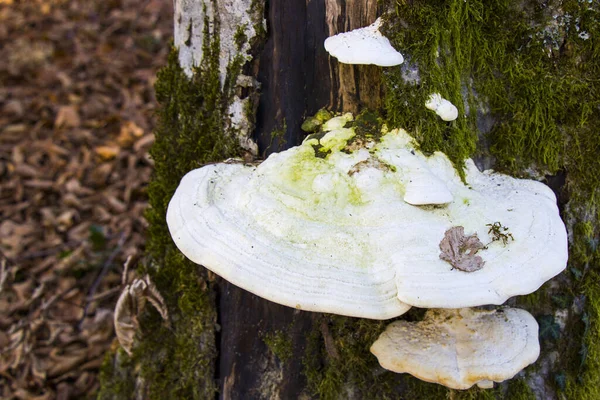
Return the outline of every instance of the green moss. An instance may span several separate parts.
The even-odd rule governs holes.
[[[301,128],[304,132],[311,133],[316,132],[319,130],[323,123],[327,121],[333,117],[333,114],[325,108],[321,108],[314,116],[307,117],[303,123],[302,122]]]
[[[407,55],[407,64],[418,64],[420,79],[419,83],[406,83],[402,77],[401,69],[397,68],[384,74],[386,88],[385,106],[388,126],[405,128],[416,138],[425,153],[440,150],[446,153],[456,166],[462,166],[463,160],[475,152],[477,139],[477,133],[475,121],[475,108],[466,106],[462,99],[463,92],[466,92],[467,98],[474,102],[475,97],[472,88],[468,87],[463,79],[468,76],[473,60],[473,49],[481,28],[483,2],[445,1],[417,1],[416,4],[396,3],[396,11],[399,18],[390,19],[389,35],[394,45]],[[459,118],[451,122],[444,122],[433,112],[423,107],[429,95],[436,92],[454,104],[459,109]],[[406,21],[411,29],[405,29],[400,26],[400,21]]]
[[[263,41],[267,36],[266,27],[264,21],[265,4],[265,0],[252,0],[250,7],[250,14],[254,24],[253,26],[256,33],[255,39],[250,43],[253,48],[258,42]]]
[[[132,368],[133,364],[131,358],[120,347],[115,350],[109,351],[104,358],[100,371],[99,378],[102,383],[102,386],[97,396],[97,400],[129,400],[135,397],[135,376]]]
[[[516,378],[511,381],[507,391],[504,397],[507,400],[532,400],[537,399],[535,395],[525,379],[520,378]]]
[[[391,126],[401,126],[413,132],[425,151],[442,150],[458,165],[467,157],[475,153],[477,138],[476,114],[482,102],[487,103],[498,122],[489,136],[493,142],[492,151],[503,166],[516,173],[534,163],[552,172],[558,170],[564,153],[561,126],[567,124],[576,125],[590,117],[594,104],[584,104],[588,99],[588,82],[591,76],[581,75],[580,66],[574,67],[572,58],[551,59],[544,50],[543,39],[539,33],[548,22],[548,16],[530,8],[540,7],[533,3],[523,9],[516,9],[512,1],[417,1],[409,5],[399,1],[397,8],[398,17],[411,29],[390,28],[394,44],[408,55],[409,62],[418,65],[420,84],[406,83],[400,71],[386,73],[387,88],[386,107]],[[433,92],[438,92],[457,106],[460,115],[467,115],[451,123],[444,123],[433,113],[423,107],[426,98]]]
[[[586,310],[580,317],[583,340],[579,345],[577,357],[572,361],[571,373],[567,376],[565,393],[567,398],[589,400],[600,398],[600,276],[598,272],[598,266],[600,262],[600,254],[596,248],[592,253],[587,255],[594,268],[586,272],[586,278],[582,281],[583,286],[580,290],[586,296]]]
[[[304,132],[310,133],[318,131],[322,124],[322,121],[315,117],[309,117],[302,123],[301,128]]]
[[[216,354],[215,337],[216,312],[212,287],[206,280],[204,271],[183,256],[176,248],[172,241],[165,222],[167,205],[182,176],[189,171],[206,163],[220,160],[237,155],[237,148],[231,135],[223,131],[223,118],[229,99],[230,81],[221,91],[218,68],[219,41],[212,39],[206,31],[204,44],[205,65],[197,70],[192,80],[187,79],[178,65],[175,50],[171,54],[168,65],[159,73],[156,88],[157,98],[161,105],[155,143],[151,151],[155,164],[154,176],[148,188],[150,208],[146,215],[150,224],[147,252],[152,261],[147,268],[158,288],[165,298],[172,316],[172,330],[165,327],[157,313],[148,312],[141,322],[142,331],[140,343],[135,350],[134,358],[141,366],[141,375],[149,384],[149,398],[192,399],[201,399],[213,397],[217,387],[213,380]],[[234,60],[229,74],[239,71],[240,61]]]
[[[333,115],[331,112],[324,108],[322,108],[313,116],[322,123],[326,122],[327,121],[333,117]]]
[[[234,35],[234,41],[236,44],[238,51],[241,51],[243,46],[247,41],[247,35],[245,34],[246,26],[247,25],[239,25],[237,29],[235,34]]]
[[[265,150],[266,153],[275,152],[280,151],[286,148],[286,144],[287,142],[285,138],[285,134],[287,130],[287,121],[284,119],[282,126],[275,129],[271,132],[269,144]]]
[[[292,357],[293,353],[292,342],[287,333],[277,330],[278,331],[266,333],[263,338],[263,340],[271,352],[282,362],[286,362]]]
[[[356,394],[358,398],[382,398],[398,378],[393,373],[378,371],[377,361],[369,352],[369,348],[374,341],[386,326],[386,321],[377,321],[330,315],[324,315],[332,336],[332,342],[339,356],[337,360],[327,353],[321,332],[317,327],[309,336],[306,353],[303,362],[309,390],[319,398],[323,400],[343,398],[343,389],[347,383],[359,388],[360,392]]]
[[[232,75],[240,72],[242,60],[232,60],[224,87],[219,83],[219,39],[211,36],[208,30],[210,24],[207,18],[205,25],[203,50],[205,63],[196,70],[191,80],[186,77],[178,63],[176,49],[172,50],[167,65],[159,73],[155,89],[160,108],[154,144],[150,152],[155,164],[154,174],[148,188],[150,207],[146,214],[149,225],[146,252],[147,260],[143,269],[148,272],[166,301],[171,317],[171,326],[167,327],[156,311],[148,306],[140,319],[140,330],[131,362],[147,386],[145,399],[204,399],[214,397],[217,388],[214,381],[216,353],[215,338],[216,316],[214,291],[204,269],[187,260],[177,249],[172,241],[165,221],[168,202],[184,174],[207,163],[238,155],[238,148],[231,133],[224,131],[224,116],[232,95]],[[101,384],[105,393],[111,393],[114,386],[107,372]]]

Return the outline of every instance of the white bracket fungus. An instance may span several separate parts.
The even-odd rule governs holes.
[[[426,108],[436,112],[436,113],[442,120],[447,121],[452,121],[457,119],[458,115],[458,109],[449,101],[441,97],[440,93],[435,93],[430,96],[425,104]]]
[[[275,302],[307,310],[370,318],[385,319],[403,314],[410,306],[458,308],[502,303],[511,296],[531,293],[566,267],[567,239],[553,192],[541,183],[478,170],[470,159],[466,161],[465,184],[445,154],[437,152],[428,157],[418,151],[413,139],[403,130],[384,131],[378,142],[364,138],[355,138],[351,113],[324,122],[321,134],[309,138],[301,145],[271,156],[257,167],[240,164],[213,164],[190,172],[182,180],[169,205],[166,221],[176,245],[191,260],[208,268],[236,285]],[[440,244],[449,228],[460,226],[470,235],[476,234],[487,246],[477,252],[483,267],[467,274],[440,258]],[[443,193],[437,200],[411,201],[410,191],[416,186],[429,190],[432,181],[436,190]],[[495,239],[488,226],[499,220],[515,238],[506,243]]]
[[[534,317],[525,310],[509,308],[492,311],[468,309],[439,309],[429,310],[421,322],[396,321],[390,324],[371,347],[371,351],[378,359],[383,368],[400,373],[408,373],[424,381],[438,383],[454,389],[467,389],[476,384],[483,388],[492,388],[494,382],[501,382],[511,378],[524,368],[537,360],[540,350],[538,339],[538,325]]]
[[[325,48],[328,53],[339,60],[339,62],[347,64],[371,64],[386,67],[402,64],[404,60],[402,55],[392,47],[389,40],[379,32],[382,22],[380,17],[374,23],[366,27],[335,35],[327,38],[324,43]]]

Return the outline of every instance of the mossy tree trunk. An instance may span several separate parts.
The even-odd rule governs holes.
[[[157,169],[150,191],[148,262],[146,268],[167,300],[172,317],[172,329],[165,329],[156,313],[148,310],[141,320],[139,343],[132,359],[121,353],[106,360],[101,398],[194,398],[257,399],[320,398],[420,398],[600,399],[599,345],[600,333],[599,249],[600,141],[600,6],[596,1],[420,0],[385,2],[375,0],[271,1],[251,0],[176,0],[176,49],[158,81],[157,92],[163,110],[153,154]],[[543,180],[555,190],[570,237],[570,260],[568,270],[533,294],[510,299],[508,304],[525,308],[539,320],[542,354],[537,363],[510,381],[489,390],[454,391],[382,370],[367,349],[388,322],[303,312],[268,302],[232,285],[185,260],[168,237],[164,217],[167,203],[182,174],[207,162],[237,156],[261,158],[302,141],[301,121],[323,107],[336,111],[376,110],[387,125],[405,128],[416,137],[424,151],[444,150],[460,171],[464,158],[474,157],[480,167],[492,167],[514,175]],[[370,24],[381,14],[386,18],[385,32],[406,60],[403,66],[383,70],[377,67],[344,65],[329,57],[321,44],[327,36]],[[447,125],[422,106],[431,92],[438,92],[458,106],[461,118]],[[401,318],[419,319],[421,312],[414,309]]]

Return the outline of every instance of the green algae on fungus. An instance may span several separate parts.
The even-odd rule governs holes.
[[[323,123],[324,123],[333,117],[333,116],[328,110],[324,109],[320,109],[315,115],[310,117],[306,118],[304,122],[302,123],[301,128],[304,132],[311,133],[319,130]]]

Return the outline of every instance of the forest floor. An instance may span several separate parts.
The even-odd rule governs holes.
[[[98,370],[109,348],[116,345],[113,324],[113,310],[122,286],[122,272],[125,258],[143,254],[147,198],[146,187],[152,171],[148,150],[153,141],[156,106],[153,87],[157,70],[165,64],[172,35],[172,0],[119,0],[97,1],[73,0],[0,0],[0,399],[66,399],[93,398],[98,388]]]

